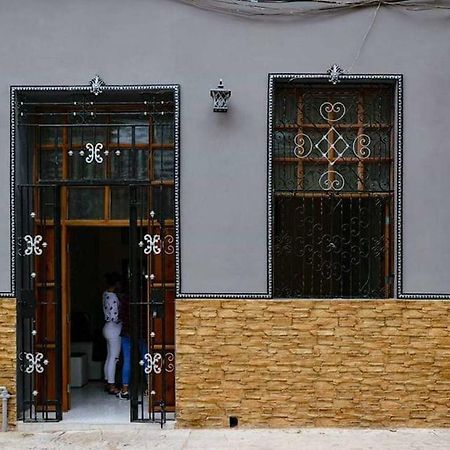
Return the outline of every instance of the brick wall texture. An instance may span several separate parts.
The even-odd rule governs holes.
[[[258,427],[320,426],[327,427],[450,427],[450,301],[365,301],[195,300],[180,300],[177,305],[177,427],[229,427],[229,416],[237,416],[240,426]]]
[[[0,386],[5,386],[8,390],[10,394],[16,395],[16,300],[9,298],[5,299],[0,299]],[[16,419],[16,405],[15,396],[8,401],[8,414],[10,426],[14,426]],[[2,407],[0,401],[0,412]]]

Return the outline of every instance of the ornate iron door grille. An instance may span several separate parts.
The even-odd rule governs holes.
[[[132,346],[131,421],[158,421],[163,425],[167,419],[167,412],[174,412],[175,402],[175,334],[173,317],[175,313],[174,303],[175,291],[175,236],[173,199],[164,195],[164,185],[157,186],[132,186],[130,192],[130,240],[131,292],[130,303]]]
[[[275,87],[273,137],[274,229],[274,293],[275,297],[332,298],[382,298],[392,296],[393,278],[392,272],[393,262],[393,190],[394,90],[391,84],[357,84],[346,82],[334,86],[326,81],[322,83],[277,83]]]
[[[178,156],[178,120],[179,108],[178,87],[174,85],[111,87],[94,78],[91,88],[25,88],[18,99],[16,93],[14,117],[17,122],[17,136],[20,140],[21,154],[20,179],[33,180],[38,186],[22,187],[19,194],[20,202],[18,251],[21,277],[18,286],[19,317],[22,324],[19,346],[19,364],[23,372],[19,384],[19,402],[23,420],[62,420],[61,334],[65,332],[61,311],[61,237],[70,226],[106,226],[127,227],[129,231],[130,334],[132,347],[131,370],[132,374],[130,412],[132,421],[160,421],[162,425],[175,414],[175,342],[175,239],[176,163]]]
[[[17,249],[19,265],[19,281],[20,289],[18,299],[19,324],[18,343],[19,413],[19,417],[26,422],[35,421],[59,421],[62,417],[61,390],[61,286],[60,257],[61,253],[60,240],[61,231],[60,218],[60,188],[51,186],[22,186],[18,188],[20,201],[19,208],[20,214]]]

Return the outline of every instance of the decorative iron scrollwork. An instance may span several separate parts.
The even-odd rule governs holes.
[[[161,254],[163,249],[165,254],[169,255],[174,253],[174,237],[171,235],[167,235],[162,238],[159,234],[151,235],[146,233],[143,238],[144,240],[139,242],[140,247],[144,248],[144,254],[148,255],[152,253],[156,255]]]
[[[329,165],[328,170],[324,172],[319,176],[318,183],[321,189],[325,191],[339,191],[343,189],[345,185],[345,178],[334,166],[340,159],[344,157],[348,149],[351,147],[356,158],[364,159],[370,157],[371,153],[370,144],[372,139],[366,134],[359,134],[349,144],[346,138],[338,129],[336,123],[343,119],[347,112],[346,107],[342,102],[333,102],[326,101],[321,104],[319,110],[320,115],[325,121],[333,123],[315,144],[309,135],[303,132],[298,133],[294,138],[294,146],[293,153],[298,158],[308,158],[315,148],[322,157],[327,159]]]
[[[24,352],[19,355],[19,359],[22,363],[26,359],[25,364],[21,363],[20,366],[21,371],[26,372],[24,373],[30,374],[34,372],[39,373],[43,373],[45,368],[49,363],[48,359],[44,359],[43,353],[39,352],[34,354],[32,353]]]
[[[170,255],[174,253],[175,249],[173,243],[174,245],[174,237],[171,235],[166,235],[164,238],[164,250],[167,255]]]
[[[140,360],[139,363],[141,366],[145,366],[143,371],[147,374],[153,373],[158,374],[160,374],[162,370],[162,355],[159,353],[152,354],[148,353],[147,352],[144,356],[144,360]]]
[[[139,365],[144,366],[144,371],[147,375],[152,373],[156,374],[160,374],[164,365],[165,367],[165,371],[169,373],[175,371],[175,365],[174,363],[175,357],[174,353],[170,352],[165,354],[164,361],[161,353],[156,353],[152,354],[148,353],[145,354],[143,359],[139,361]]]
[[[24,235],[23,239],[27,246],[24,252],[24,255],[27,256],[34,255],[38,256],[42,255],[43,251],[42,248],[46,248],[47,247],[47,243],[46,242],[42,242],[44,238],[40,235],[33,236],[29,235]]]
[[[87,151],[88,149],[88,155],[86,158],[86,164],[90,164],[95,161],[95,162],[99,164],[103,163],[104,160],[100,153],[103,148],[103,144],[101,143],[96,143],[95,146],[91,143],[87,143],[86,146]]]
[[[104,157],[109,156],[110,152],[109,150],[102,151],[104,147],[102,143],[98,143],[94,144],[89,142],[85,144],[85,149],[87,150],[87,154],[85,160],[87,164],[91,164],[94,162],[101,165],[104,161]],[[84,157],[86,153],[84,150],[80,150],[79,153],[80,156]],[[68,154],[71,158],[75,153],[73,150],[69,150]],[[120,156],[121,153],[120,150],[117,150],[113,153],[117,156]]]
[[[166,356],[166,372],[173,372],[175,369],[175,363],[174,365],[175,355],[172,353],[167,353]]]

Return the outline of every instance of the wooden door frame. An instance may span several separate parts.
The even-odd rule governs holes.
[[[61,270],[62,275],[61,280],[62,289],[61,306],[62,340],[62,379],[63,377],[62,401],[63,413],[68,412],[71,408],[70,370],[71,338],[71,286],[70,282],[71,278],[70,255],[70,230],[82,227],[85,228],[120,228],[129,227],[129,220],[104,221],[100,220],[96,221],[68,220],[63,219],[61,225]],[[61,196],[61,212],[67,211],[67,196]]]

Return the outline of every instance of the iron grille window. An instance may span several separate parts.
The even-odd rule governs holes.
[[[128,188],[119,186],[135,182],[149,182],[154,188],[152,192],[152,203],[156,209],[163,203],[170,205],[166,210],[167,219],[173,217],[174,205],[174,158],[175,152],[174,105],[173,92],[164,90],[129,94],[102,94],[102,98],[93,100],[89,93],[41,98],[24,98],[20,106],[20,124],[28,130],[27,141],[33,158],[28,167],[28,178],[40,184],[53,183],[73,184],[62,193],[67,197],[68,207],[64,218],[72,220],[127,220],[129,215]]]
[[[285,298],[383,298],[392,296],[393,276],[393,229],[392,224],[394,172],[393,167],[394,86],[387,84],[341,84],[333,87],[327,82],[318,84],[302,83],[280,83],[275,85],[272,144],[274,199],[274,296]]]

